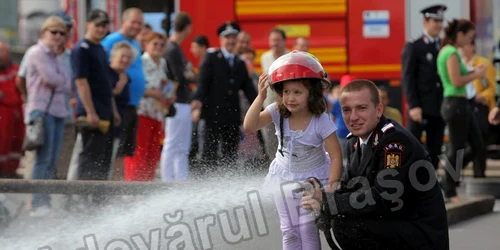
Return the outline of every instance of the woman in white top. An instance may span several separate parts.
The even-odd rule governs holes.
[[[166,74],[166,61],[162,57],[166,44],[166,37],[160,33],[150,32],[144,41],[145,45],[145,51],[142,56],[144,73],[146,77],[146,88],[145,93],[139,104],[138,111],[139,118],[137,135],[136,152],[132,158],[126,158],[125,163],[125,181],[152,181],[155,175],[155,170],[160,159],[160,154],[161,140],[163,137],[163,123],[166,114],[165,111],[167,106],[175,100],[165,97],[163,92],[168,82]]]

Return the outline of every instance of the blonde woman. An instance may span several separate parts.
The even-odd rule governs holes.
[[[124,118],[130,99],[130,95],[129,88],[130,78],[126,72],[139,52],[127,41],[115,43],[110,53],[110,64],[109,79],[111,80],[113,87],[112,91],[116,108],[119,114],[120,118]],[[113,180],[123,180],[124,156],[124,145],[126,133],[124,130],[123,123],[115,123],[113,135],[114,137],[112,163],[113,165],[110,177]]]
[[[64,22],[60,17],[50,16],[43,24],[41,30],[41,38],[35,47],[28,61],[27,90],[29,98],[27,105],[28,122],[43,116],[44,116],[44,145],[36,151],[36,158],[33,168],[32,179],[51,179],[55,178],[55,170],[58,159],[64,132],[65,119],[69,114],[66,96],[70,94],[71,88],[71,76],[67,75],[63,61],[58,59],[57,51],[59,47],[65,41],[64,37],[68,31]],[[32,200],[32,215],[43,215],[50,211],[50,196],[47,194],[34,194]]]
[[[138,125],[136,149],[134,156],[125,158],[125,181],[152,181],[155,175],[155,170],[160,159],[160,152],[163,124],[165,117],[165,105],[173,103],[173,100],[168,98],[162,91],[166,86],[168,82],[166,74],[166,60],[162,57],[166,44],[166,37],[161,34],[154,32],[150,32],[144,40],[145,47],[145,51],[142,56],[144,73],[146,77],[146,88],[145,93],[139,104],[138,109],[139,120]]]

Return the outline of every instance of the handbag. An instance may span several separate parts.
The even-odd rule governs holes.
[[[23,142],[23,150],[28,151],[37,150],[44,145],[44,120],[52,101],[54,95],[54,91],[52,91],[47,107],[44,113],[39,117],[29,122],[26,127],[26,131],[25,138]]]

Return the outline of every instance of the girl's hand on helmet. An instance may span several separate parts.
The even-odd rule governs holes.
[[[267,88],[269,87],[268,80],[268,75],[265,73],[264,73],[259,76],[258,91],[258,95],[265,99],[267,96]]]

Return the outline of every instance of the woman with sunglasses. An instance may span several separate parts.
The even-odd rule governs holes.
[[[31,55],[27,60],[27,92],[28,98],[27,107],[28,123],[43,116],[43,131],[44,142],[43,146],[36,150],[36,156],[33,168],[32,179],[51,179],[55,178],[55,171],[63,138],[65,119],[69,114],[66,96],[71,92],[71,76],[67,75],[63,60],[58,60],[57,50],[65,40],[67,28],[63,20],[59,17],[51,16],[43,24],[41,30],[41,38],[35,46]],[[46,215],[50,210],[50,196],[47,194],[34,194],[32,200],[32,215]]]
[[[125,157],[125,181],[152,181],[155,175],[155,170],[160,159],[161,140],[163,137],[163,122],[165,118],[165,108],[169,103],[173,103],[173,99],[169,98],[164,94],[163,90],[168,83],[166,72],[166,61],[162,56],[164,52],[166,44],[166,37],[160,33],[154,32],[150,32],[144,41],[145,47],[145,51],[142,56],[144,73],[146,77],[146,88],[145,93],[138,106],[138,113],[139,117],[137,134],[136,151],[133,157]]]

